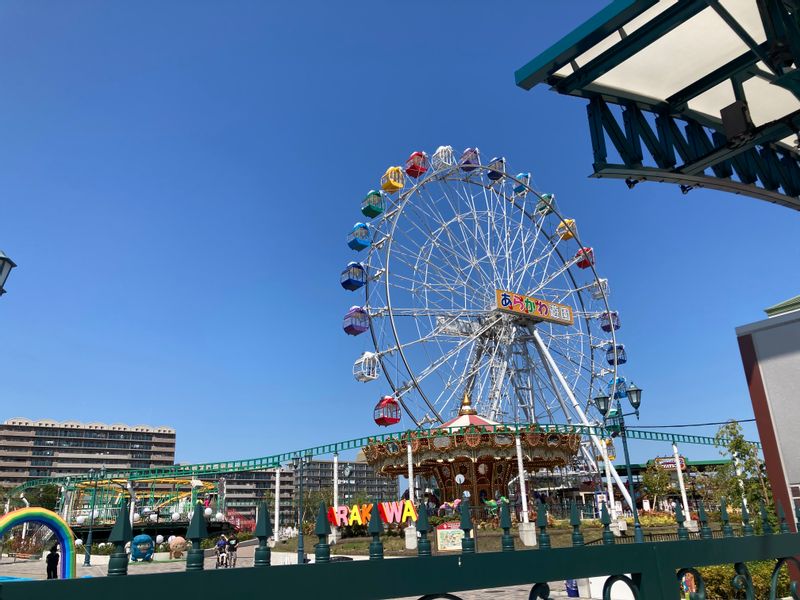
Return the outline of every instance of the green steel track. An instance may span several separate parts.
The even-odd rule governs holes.
[[[407,439],[409,435],[422,436],[450,435],[463,429],[459,427],[446,430],[442,429],[416,430],[379,434],[252,459],[170,466],[161,468],[108,471],[105,478],[129,481],[142,481],[166,478],[196,478],[221,475],[229,473],[264,470],[279,467],[297,457],[313,457],[360,449],[371,442]],[[594,435],[607,437],[614,433],[612,429],[596,426],[524,424],[508,424],[481,428],[484,432],[516,432]],[[626,429],[627,438],[632,439],[673,443],[717,446],[720,442],[713,437],[631,429]],[[33,479],[11,490],[12,496],[27,489],[50,485],[62,486],[89,479],[88,473],[83,477],[56,477]],[[760,449],[760,442],[750,442]]]

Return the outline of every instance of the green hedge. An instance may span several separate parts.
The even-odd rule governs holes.
[[[738,599],[746,597],[743,591],[736,591],[732,584],[732,580],[736,573],[732,565],[719,565],[708,567],[703,567],[698,569],[704,580],[706,588],[706,596],[708,600],[719,600]],[[765,599],[769,597],[770,580],[775,563],[774,561],[760,561],[756,562],[746,563],[752,579],[756,598]],[[780,571],[777,598],[790,596],[789,588],[790,580],[785,565]]]

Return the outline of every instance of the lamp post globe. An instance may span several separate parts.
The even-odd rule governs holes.
[[[17,266],[4,252],[0,251],[0,296],[6,292],[4,286],[9,275],[11,270]]]
[[[604,395],[600,395],[594,398],[594,402],[599,412],[605,417],[609,410],[609,396]]]
[[[632,381],[627,388],[627,395],[630,403],[632,407],[636,410],[638,410],[641,404],[641,396],[642,392],[641,388],[637,387]]]

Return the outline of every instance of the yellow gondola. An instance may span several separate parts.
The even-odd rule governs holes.
[[[557,235],[563,240],[567,240],[571,239],[575,237],[576,227],[575,220],[571,219],[564,219],[558,226],[556,230]]]
[[[381,179],[381,188],[388,193],[393,193],[403,188],[404,184],[404,173],[402,167],[398,166],[392,166],[387,169]]]

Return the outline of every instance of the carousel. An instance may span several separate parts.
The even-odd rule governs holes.
[[[508,494],[508,484],[518,476],[518,457],[515,437],[518,430],[520,438],[520,452],[524,469],[529,473],[571,465],[580,449],[581,439],[580,434],[543,432],[534,425],[522,428],[496,422],[478,415],[472,406],[469,396],[465,394],[457,417],[434,429],[408,432],[403,439],[373,440],[363,449],[367,462],[378,473],[388,476],[398,476],[408,472],[408,444],[411,448],[414,472],[425,477],[434,477],[443,500],[461,498],[466,490],[472,498],[482,502]],[[457,475],[463,475],[463,483],[457,483]]]

